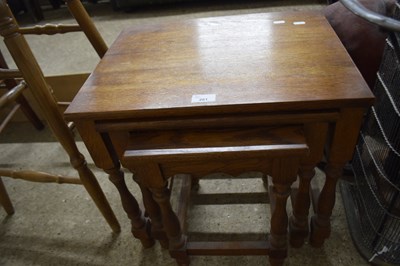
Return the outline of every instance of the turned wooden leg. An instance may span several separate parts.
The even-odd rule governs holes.
[[[151,235],[154,239],[158,240],[163,248],[169,248],[169,241],[167,236],[163,228],[160,208],[153,198],[151,191],[141,184],[139,180],[136,180],[140,188],[142,193],[144,206],[147,213],[151,221]]]
[[[62,114],[60,112],[54,96],[50,87],[46,82],[42,72],[32,52],[23,35],[18,32],[18,26],[12,18],[12,15],[3,2],[0,2],[2,12],[0,12],[1,20],[5,22],[0,24],[0,35],[4,36],[4,41],[9,51],[28,86],[31,90],[33,96],[42,110],[43,116],[64,149],[68,154],[71,164],[78,172],[82,183],[114,232],[119,232],[120,228],[119,224],[102,190],[93,174],[87,166],[85,159],[78,149],[72,134],[67,125]]]
[[[7,213],[8,214],[10,215],[14,213],[14,209],[11,201],[6,190],[2,180],[0,176],[0,205],[2,205]]]
[[[150,226],[148,221],[144,217],[139,207],[138,203],[128,189],[125,182],[124,174],[119,167],[105,170],[109,175],[110,180],[115,186],[119,192],[123,208],[131,221],[132,228],[132,232],[133,236],[141,241],[143,247],[148,248],[154,245],[154,240],[150,236]]]
[[[309,233],[308,220],[309,210],[311,201],[310,198],[310,185],[311,181],[315,174],[314,166],[306,169],[302,167],[299,172],[299,185],[296,196],[294,202],[293,211],[289,221],[290,238],[290,242],[291,246],[297,248],[302,246]]]
[[[326,176],[326,180],[323,188],[319,196],[317,207],[316,214],[311,221],[311,229],[310,244],[315,247],[321,247],[326,239],[329,237],[331,229],[330,219],[335,202],[336,186],[338,179],[341,177],[344,166],[347,162],[351,160],[358,139],[359,133],[365,110],[362,108],[343,108],[340,112],[340,118],[335,125],[333,133],[332,140],[328,156],[328,162],[325,170]]]
[[[286,209],[287,200],[290,194],[290,186],[286,185],[278,184],[274,184],[272,189],[275,200],[275,205],[272,211],[271,222],[271,230],[269,239],[271,246],[271,251],[269,257],[270,264],[274,266],[283,265],[285,259],[287,255],[287,235],[288,217]]]
[[[272,165],[272,180],[273,184],[272,191],[272,197],[274,197],[274,205],[272,206],[271,227],[270,235],[269,239],[271,247],[269,258],[270,264],[274,266],[283,265],[284,261],[287,256],[287,250],[288,246],[287,241],[288,219],[287,211],[286,210],[287,200],[291,192],[291,185],[296,179],[299,163],[299,158],[284,158],[282,159],[274,159]]]
[[[315,174],[315,166],[322,158],[328,130],[328,123],[313,123],[304,125],[304,131],[306,138],[307,144],[310,150],[310,154],[301,161],[299,172],[299,186],[297,190],[297,193],[293,201],[293,213],[289,220],[290,241],[291,247],[301,247],[308,236],[309,232],[308,219],[311,200],[310,191],[311,186],[310,185],[311,181]]]
[[[313,216],[311,220],[311,229],[310,244],[314,247],[321,247],[326,239],[330,237],[331,227],[330,219],[335,202],[336,194],[336,185],[339,178],[341,177],[344,165],[335,165],[328,162],[325,170],[326,176],[326,180],[323,189],[322,189],[318,200],[317,211],[316,215]]]
[[[186,252],[186,237],[182,233],[181,227],[178,219],[176,215],[173,211],[169,200],[170,198],[170,192],[166,186],[160,188],[150,188],[154,199],[160,207],[162,218],[163,226],[169,240],[169,248],[171,256],[176,259],[178,265],[189,265],[190,260]]]

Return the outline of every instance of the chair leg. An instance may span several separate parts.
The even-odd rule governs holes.
[[[79,151],[72,134],[65,122],[63,115],[59,111],[58,106],[48,84],[47,84],[35,58],[31,50],[23,36],[17,32],[18,26],[14,24],[15,22],[7,16],[7,11],[2,10],[0,20],[7,22],[0,25],[0,33],[4,38],[6,45],[9,50],[11,55],[17,63],[22,58],[24,63],[17,64],[20,71],[26,82],[30,88],[33,96],[41,108],[44,117],[54,134],[69,156],[71,164],[78,172],[82,183],[97,206],[114,232],[120,232],[120,226],[104,194],[93,173],[88,167],[84,157]],[[1,3],[1,9],[6,8]]]
[[[14,209],[10,199],[8,195],[2,180],[0,176],[0,205],[2,205],[7,213],[7,214],[11,215],[14,213]]]
[[[80,154],[80,158],[73,158],[73,154],[71,157],[72,166],[77,170],[81,181],[83,185],[94,202],[113,231],[113,232],[118,233],[120,232],[120,226],[118,221],[108,201],[97,180],[92,171],[88,168],[84,157]],[[72,162],[79,162],[76,164]]]
[[[150,221],[144,218],[142,214],[141,210],[137,201],[130,192],[126,184],[123,171],[121,169],[119,164],[115,164],[113,168],[103,170],[109,174],[109,179],[114,185],[118,190],[123,208],[131,222],[131,231],[134,237],[140,240],[144,248],[148,248],[154,245],[154,240],[150,236],[149,230],[150,226]]]
[[[34,126],[37,130],[40,130],[44,128],[44,125],[39,118],[32,108],[29,104],[25,97],[21,94],[16,100],[16,102],[20,104],[20,107],[22,111],[28,119]],[[15,88],[13,87],[17,86],[17,82],[13,79],[6,79],[8,80],[4,80],[4,82],[7,88],[10,89]],[[0,52],[0,67],[8,69],[8,66],[1,51]]]

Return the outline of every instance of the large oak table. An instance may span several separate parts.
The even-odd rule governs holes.
[[[302,161],[299,174],[300,182],[296,195],[293,213],[290,219],[290,241],[293,246],[301,246],[311,227],[310,243],[316,247],[321,246],[330,233],[330,218],[335,202],[335,187],[344,166],[352,157],[365,109],[372,104],[373,96],[334,32],[321,14],[309,12],[284,12],[282,13],[256,14],[183,20],[159,24],[147,24],[129,27],[122,32],[78,93],[65,114],[66,119],[74,122],[96,165],[106,171],[120,192],[123,206],[132,222],[132,232],[145,246],[151,246],[153,241],[146,231],[146,223],[135,199],[126,188],[123,173],[120,168],[120,161],[127,148],[130,132],[151,132],[155,130],[181,130],[201,128],[229,128],[236,129],[246,127],[299,125],[303,127],[310,155]],[[315,212],[310,223],[308,216],[310,201],[310,182],[314,175],[314,167],[322,158],[325,149],[327,158],[326,179],[318,199]]]

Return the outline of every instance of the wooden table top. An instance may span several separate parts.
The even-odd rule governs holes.
[[[161,24],[147,24],[129,27],[121,33],[79,92],[65,113],[67,120],[86,119],[103,119],[178,116],[230,113],[311,110],[357,106],[367,106],[372,102],[373,96],[365,82],[328,23],[321,14],[300,12],[283,12],[279,13],[255,14],[194,19]]]

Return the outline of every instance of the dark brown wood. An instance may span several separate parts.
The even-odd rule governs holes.
[[[178,180],[179,181],[181,182],[181,187],[178,199],[179,205],[178,203],[178,208],[176,211],[179,222],[182,228],[182,231],[185,235],[187,230],[187,225],[186,220],[189,202],[190,200],[191,192],[193,188],[192,180],[193,178],[189,175],[177,175],[173,177],[175,184]],[[198,179],[194,179],[198,182],[200,180]]]
[[[148,157],[152,157],[151,150],[157,150],[156,154],[162,154],[164,149],[169,155],[168,160],[171,161],[171,155],[176,152],[181,159],[180,151],[185,149],[184,153],[191,151],[201,153],[204,149],[206,153],[211,153],[213,149],[216,153],[221,152],[223,153],[228,152],[223,148],[229,147],[235,153],[235,148],[243,150],[243,146],[248,146],[251,153],[254,154],[258,150],[262,150],[268,147],[270,154],[279,152],[284,153],[286,145],[290,146],[290,154],[293,154],[293,150],[297,145],[301,154],[304,143],[304,137],[302,134],[302,128],[297,126],[282,126],[278,127],[262,127],[242,128],[238,129],[234,128],[186,130],[167,130],[139,132],[132,132],[130,135],[131,140],[127,148],[130,156],[137,156],[144,160]],[[233,140],[240,140],[240,143],[233,142]],[[284,154],[275,154],[279,156]]]
[[[256,255],[263,256],[268,255],[271,247],[268,242],[264,241],[254,241],[220,242],[215,241],[209,242],[205,241],[199,242],[194,241],[187,243],[187,251],[188,255],[202,255],[225,256],[252,255]]]
[[[222,124],[226,127],[250,127],[256,125],[260,126],[283,125],[292,124],[294,120],[300,123],[309,123],[323,121],[335,122],[339,117],[339,113],[336,111],[330,111],[317,113],[304,111],[300,115],[299,113],[287,114],[261,114],[257,115],[251,114],[244,115],[234,114],[235,115],[206,116],[196,117],[196,123],[193,123],[193,118],[179,118],[173,119],[171,118],[160,120],[150,118],[145,120],[141,119],[137,121],[125,121],[127,120],[109,122],[109,121],[96,123],[96,129],[100,132],[127,131],[132,130],[138,131],[143,130],[169,130],[186,128],[187,129],[191,128],[195,129],[202,128],[219,128]]]
[[[271,230],[269,239],[270,241],[272,251],[276,250],[280,250],[284,251],[287,250],[287,239],[288,217],[286,210],[286,203],[291,191],[290,187],[297,177],[298,168],[301,157],[291,156],[293,157],[285,157],[281,159],[274,159],[272,165],[271,173],[272,181],[272,189],[273,197],[275,200],[275,204],[270,205],[274,207],[271,211]],[[271,252],[269,256],[271,265],[283,265],[284,258],[278,253]]]
[[[169,241],[168,245],[171,256],[175,259],[178,265],[189,265],[190,260],[186,252],[186,237],[183,233],[177,216],[172,209],[170,202],[170,191],[167,187],[167,183],[165,182],[163,187],[159,187],[163,179],[164,179],[160,172],[157,164],[153,163],[150,163],[141,168],[147,169],[149,176],[146,177],[152,177],[154,180],[154,182],[149,182],[145,181],[150,185],[147,185],[152,194],[153,198],[159,206],[162,219],[162,223],[163,229],[167,236]]]
[[[364,114],[364,110],[353,108],[346,108],[342,110],[342,119],[336,124],[331,146],[329,152],[328,162],[325,170],[326,176],[326,180],[319,196],[316,212],[311,221],[311,229],[310,244],[316,247],[321,247],[326,239],[329,237],[331,229],[330,219],[335,202],[336,196],[336,185],[338,180],[342,175],[343,170],[345,163],[352,159],[354,148],[356,144],[362,121]],[[346,142],[342,140],[346,138]]]
[[[14,212],[14,208],[8,194],[6,190],[3,182],[0,176],[0,205],[2,205],[8,215],[12,215]]]
[[[296,127],[285,127],[281,128],[264,128],[229,130],[222,129],[218,130],[183,131],[159,131],[140,133],[132,133],[131,138],[131,142],[124,156],[132,158],[138,162],[155,161],[162,163],[167,159],[168,165],[160,164],[164,177],[169,177],[179,173],[191,174],[194,178],[199,178],[205,175],[216,172],[223,172],[235,176],[247,171],[251,171],[258,170],[267,173],[270,165],[268,158],[276,156],[296,155],[300,156],[304,154],[304,139],[298,136],[299,129]],[[190,162],[190,170],[182,161]],[[232,154],[228,161],[221,158],[226,158],[227,154]],[[205,143],[209,143],[210,147],[202,147]],[[240,146],[233,146],[239,143],[243,145]],[[174,149],[168,149],[173,146],[177,147]],[[207,161],[206,165],[203,161]]]
[[[133,236],[141,241],[143,247],[148,248],[154,245],[154,240],[148,235],[150,235],[149,231],[150,227],[148,221],[144,217],[136,200],[129,191],[126,185],[124,178],[124,174],[119,167],[113,169],[109,169],[105,170],[109,175],[110,181],[114,184],[118,191],[121,196],[121,200],[124,211],[127,213],[128,217],[131,221],[131,229]]]
[[[364,106],[370,102],[373,96],[333,31],[323,16],[305,12],[295,13],[281,13],[259,14],[178,21],[165,24],[146,24],[124,30],[113,44],[111,49],[82,88],[66,114],[69,118],[131,119],[137,117],[164,117],[189,116],[210,114],[272,112],[299,110],[324,110],[347,106]],[[216,101],[199,104],[191,104],[192,94],[216,94]],[[273,24],[273,20],[286,20],[284,25]],[[293,21],[306,21],[305,25],[294,26]],[[115,96],[110,97],[111,91],[116,91]]]
[[[194,194],[191,200],[194,204],[201,205],[216,205],[233,204],[238,203],[238,199],[240,199],[240,204],[270,204],[270,198],[268,192],[254,192],[240,193],[236,193],[230,192],[232,193],[216,193],[198,194]],[[192,188],[193,191],[198,188]],[[226,176],[222,178],[226,179]],[[265,186],[269,184],[264,184]],[[179,217],[179,212],[178,215]]]
[[[78,121],[75,125],[80,134],[80,135],[92,157],[96,165],[107,173],[109,174],[109,179],[116,187],[119,193],[123,208],[131,222],[131,229],[133,236],[139,239],[144,247],[149,247],[153,245],[154,241],[150,236],[150,228],[148,221],[145,220],[139,207],[139,205],[136,199],[130,192],[127,186],[124,178],[124,174],[122,171],[115,152],[107,135],[101,135],[95,131],[93,123],[90,121]]]
[[[143,202],[146,212],[149,217],[151,221],[151,225],[150,232],[151,230],[151,235],[154,239],[158,240],[163,248],[168,248],[169,244],[168,237],[163,229],[161,213],[159,206],[153,198],[151,191],[145,186],[141,183],[139,178],[135,178],[135,180],[138,184],[142,192]],[[140,175],[140,169],[134,176]]]
[[[286,257],[287,245],[286,241],[288,217],[286,211],[286,202],[290,192],[290,186],[296,179],[300,159],[308,153],[308,148],[300,127],[290,127],[266,128],[261,127],[250,129],[236,129],[202,130],[138,132],[131,133],[130,142],[127,147],[132,150],[125,151],[122,160],[123,165],[136,174],[136,178],[141,187],[145,201],[151,201],[151,195],[158,204],[159,208],[152,203],[148,212],[151,219],[155,215],[157,224],[159,223],[159,217],[161,213],[162,228],[168,236],[170,253],[180,265],[188,263],[188,256],[190,252],[186,244],[184,232],[185,216],[192,184],[184,182],[181,188],[177,215],[172,211],[169,201],[169,190],[165,188],[170,173],[175,174],[184,173],[207,174],[216,169],[209,166],[216,162],[225,166],[218,168],[230,171],[239,165],[240,169],[248,169],[250,160],[250,166],[254,167],[252,160],[260,161],[260,168],[249,168],[250,170],[259,171],[273,176],[273,195],[276,200],[272,209],[270,244],[272,265],[281,265]],[[240,249],[240,245],[236,247],[236,242],[228,242],[224,245],[212,245],[208,248],[204,248],[204,255],[223,255],[230,250]],[[260,254],[259,246],[253,251],[250,246],[244,244],[239,254]],[[175,172],[176,168],[171,169],[171,163],[174,167],[179,163],[181,172]],[[209,251],[220,246],[221,250]],[[265,252],[261,255],[267,255],[268,251],[261,249]],[[145,202],[146,211],[149,204]],[[151,190],[150,194],[146,189]],[[176,149],[171,149],[172,145]],[[185,178],[190,179],[190,175]]]
[[[162,224],[167,235],[169,240],[169,248],[172,250],[178,250],[185,245],[185,238],[182,233],[180,226],[179,221],[176,215],[172,210],[172,208],[169,202],[169,195],[170,191],[166,188],[150,188],[152,194],[155,201],[159,204],[162,217]]]
[[[175,173],[191,174],[195,178],[208,171],[224,170],[236,173],[250,168],[257,169],[263,165],[265,171],[275,168],[286,172],[286,167],[276,166],[269,158],[251,160],[240,156],[222,160],[214,160],[225,153],[226,142],[216,137],[210,138],[218,129],[233,133],[243,128],[251,129],[263,126],[282,127],[296,125],[302,127],[311,151],[308,159],[302,160],[301,185],[299,197],[294,217],[301,231],[306,232],[309,181],[313,174],[313,168],[326,142],[326,123],[332,123],[333,144],[327,155],[332,169],[337,172],[351,156],[364,110],[373,102],[373,95],[323,15],[309,12],[283,12],[277,13],[205,18],[158,24],[148,24],[131,27],[122,32],[77,95],[65,113],[67,119],[81,124],[85,132],[89,127],[96,141],[85,140],[97,165],[105,164],[107,157],[117,161],[129,154],[134,159],[124,162],[132,170],[139,169],[150,178],[139,177],[144,186],[149,187],[165,218],[176,220],[167,204],[166,179]],[[338,175],[331,170],[320,197],[311,236],[313,243],[322,243],[325,238],[333,205],[332,198]],[[278,211],[274,220],[286,220],[281,224],[275,223],[271,240],[273,244],[272,253],[279,254],[285,247],[283,236],[287,220],[284,212]],[[282,210],[289,194],[287,184],[293,181],[293,173],[284,172],[285,183],[275,182],[276,209]],[[177,234],[171,253],[185,264],[187,259],[180,247],[184,241],[178,236],[181,229],[174,224],[169,229],[168,236]],[[190,162],[196,173],[177,160],[182,155],[181,148],[196,155]],[[254,141],[244,135],[241,139],[236,134],[236,144],[231,146],[237,151]],[[200,145],[201,138],[195,138],[197,129],[203,129],[200,135],[208,142],[217,144],[204,147]],[[269,261],[275,265],[282,264],[284,256],[272,254]],[[197,155],[205,160],[208,155],[207,167],[195,161]],[[141,140],[129,148],[127,142],[134,137]],[[293,170],[298,163],[291,161],[288,168]],[[162,158],[171,155],[168,165]],[[211,155],[215,149],[220,151],[218,156]],[[185,138],[170,137],[178,136],[182,131]],[[299,244],[304,238],[304,233],[299,239]],[[284,20],[283,24],[273,23]],[[254,147],[246,151],[251,153]]]
[[[310,124],[305,124],[304,128],[307,141],[311,152],[309,154],[301,163],[299,174],[299,185],[293,200],[293,213],[290,219],[290,244],[294,247],[301,247],[309,234],[309,221],[308,217],[310,206],[310,195],[311,181],[315,174],[315,167],[318,162],[320,162],[323,156],[324,146],[326,141],[328,129],[328,123],[312,123]]]

